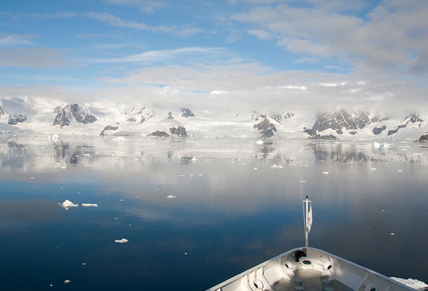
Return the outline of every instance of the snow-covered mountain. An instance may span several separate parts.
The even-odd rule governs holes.
[[[334,112],[313,114],[308,112],[292,112],[272,113],[252,111],[247,113],[230,111],[215,114],[204,108],[186,108],[148,107],[141,104],[130,106],[126,104],[117,104],[102,100],[91,103],[64,103],[58,100],[47,100],[42,98],[28,97],[20,97],[8,98],[4,97],[0,102],[0,133],[12,133],[92,135],[171,137],[188,137],[209,138],[302,139],[377,140],[417,140],[428,132],[427,116],[412,114],[405,116],[376,116],[367,111],[351,112],[342,109]]]

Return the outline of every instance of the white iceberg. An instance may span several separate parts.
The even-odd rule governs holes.
[[[72,207],[78,207],[79,204],[75,204],[72,202],[66,199],[62,204],[58,204],[60,205],[67,210]]]
[[[70,280],[66,280],[65,279],[64,284],[67,284],[71,282]]]
[[[282,165],[278,165],[274,164],[270,167],[274,169],[280,169],[284,167]]]
[[[264,143],[262,140],[261,140],[260,140],[255,143],[261,145]]]
[[[392,148],[392,144],[384,143],[380,143],[374,142],[373,147],[376,149],[387,149]]]
[[[84,203],[82,203],[82,206],[85,207],[98,207],[98,204]]]
[[[117,243],[126,243],[129,241],[127,239],[123,238],[122,239],[116,240],[114,241]]]
[[[165,198],[170,199],[174,199],[178,197],[173,195],[169,195]]]
[[[324,172],[322,172],[322,174],[327,175],[330,173],[326,171]]]

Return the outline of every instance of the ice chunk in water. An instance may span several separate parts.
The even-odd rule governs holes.
[[[172,195],[168,195],[167,198],[170,199],[174,199],[178,197],[176,196]]]
[[[117,243],[126,243],[129,241],[127,239],[123,238],[122,239],[116,240],[114,241]]]
[[[85,207],[98,207],[98,204],[84,203],[82,203],[82,206]]]
[[[62,204],[60,204],[61,206],[67,210],[72,207],[78,207],[78,204],[74,204],[74,203],[66,199]]]

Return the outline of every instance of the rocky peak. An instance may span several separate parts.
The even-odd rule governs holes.
[[[58,125],[62,128],[65,124],[67,127],[74,118],[75,122],[86,124],[95,122],[97,119],[87,107],[83,105],[75,103],[70,103],[64,106],[59,106],[55,107],[54,112],[57,114],[54,121],[53,126]]]
[[[270,119],[265,116],[267,115],[258,115],[260,116],[255,119],[257,121],[261,119],[261,121],[253,126],[253,127],[261,132],[261,137],[263,138],[267,138],[272,137],[277,130],[275,126],[270,120]]]
[[[193,112],[188,108],[181,108],[182,113],[182,117],[188,118],[189,117],[193,117],[195,116]]]
[[[284,118],[284,120],[286,119],[290,119],[294,117],[294,114],[292,113],[283,113],[279,114],[271,115],[270,117],[279,123],[281,123]]]
[[[321,113],[317,114],[317,119],[312,129],[314,133],[323,131],[329,129],[335,130],[338,134],[342,134],[344,129],[348,131],[353,131],[361,129],[372,123],[367,112],[358,112],[351,114],[344,110],[340,110],[333,113]]]

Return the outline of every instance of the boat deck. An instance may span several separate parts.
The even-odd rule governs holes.
[[[328,279],[328,277],[320,277],[320,273],[318,271],[310,270],[298,270],[294,279],[298,278],[301,279],[301,283],[294,280],[289,281],[289,280],[282,279],[274,283],[272,287],[273,291],[311,291],[315,290],[320,291],[352,291],[352,289],[343,284],[336,280],[333,280],[328,283],[323,283],[322,279]],[[304,289],[297,287],[295,286],[300,286]]]

